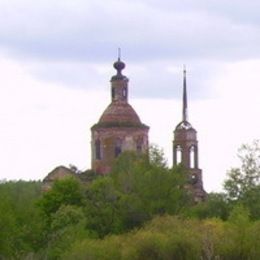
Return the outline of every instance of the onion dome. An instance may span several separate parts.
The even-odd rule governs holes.
[[[113,64],[113,67],[116,69],[117,73],[116,75],[112,76],[111,81],[118,80],[128,80],[126,76],[122,75],[121,71],[122,73],[122,71],[125,67],[125,63],[120,60],[120,56],[117,61]]]

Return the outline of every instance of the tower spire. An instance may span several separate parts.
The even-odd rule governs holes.
[[[122,48],[118,47],[118,61],[122,60],[121,59],[121,49]]]
[[[184,122],[188,121],[188,109],[187,98],[187,94],[186,77],[186,68],[184,64],[183,71],[183,105],[182,118],[183,122]]]

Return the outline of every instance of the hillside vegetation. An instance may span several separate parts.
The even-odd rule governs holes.
[[[224,186],[224,193],[209,193],[207,201],[194,205],[190,193],[184,187],[188,181],[184,170],[181,166],[171,169],[167,167],[161,152],[157,149],[151,149],[150,156],[138,156],[133,153],[123,153],[116,162],[111,173],[106,176],[95,176],[94,180],[86,185],[80,182],[75,178],[68,178],[55,182],[51,190],[45,193],[41,193],[41,182],[27,182],[23,181],[9,182],[1,182],[0,187],[0,259],[181,259],[260,259],[260,156],[259,141],[252,144],[242,146],[238,153],[241,159],[241,167],[229,171]]]

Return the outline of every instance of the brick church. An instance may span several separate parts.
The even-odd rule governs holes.
[[[97,124],[91,127],[91,139],[92,169],[98,173],[105,174],[110,172],[113,160],[121,153],[128,150],[135,151],[138,153],[146,152],[148,149],[148,135],[149,127],[142,123],[139,117],[133,108],[128,102],[128,78],[122,74],[122,70],[125,68],[125,64],[119,59],[114,63],[114,67],[116,70],[116,75],[112,76],[111,81],[111,102],[101,116]]]
[[[148,151],[149,141],[148,135],[149,127],[142,122],[132,106],[128,103],[128,95],[129,91],[128,87],[129,79],[121,73],[126,66],[119,57],[117,61],[113,65],[116,71],[115,75],[111,77],[111,90],[110,88],[111,102],[101,116],[98,122],[91,127],[91,170],[98,174],[108,174],[111,170],[113,162],[123,151],[134,151],[138,153],[145,153]],[[183,77],[183,103],[182,120],[176,127],[174,131],[173,146],[173,166],[181,163],[187,170],[190,181],[188,188],[192,191],[195,202],[203,201],[206,197],[206,193],[203,188],[202,175],[202,171],[199,167],[197,132],[188,121],[188,105],[187,98],[186,71],[184,68]],[[66,176],[75,175],[75,171],[62,166],[56,168],[45,177],[43,181],[46,191],[54,180],[62,178]]]

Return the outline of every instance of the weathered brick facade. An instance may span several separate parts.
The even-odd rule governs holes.
[[[148,135],[149,127],[143,124],[140,120],[137,114],[128,102],[128,78],[124,76],[121,72],[126,65],[118,59],[118,61],[114,63],[114,67],[117,71],[117,74],[111,78],[111,98],[112,100],[110,104],[103,113],[98,122],[91,129],[92,134],[91,139],[92,169],[98,173],[105,174],[110,172],[114,160],[118,155],[124,151],[134,151],[142,153],[147,152],[148,148]]]

